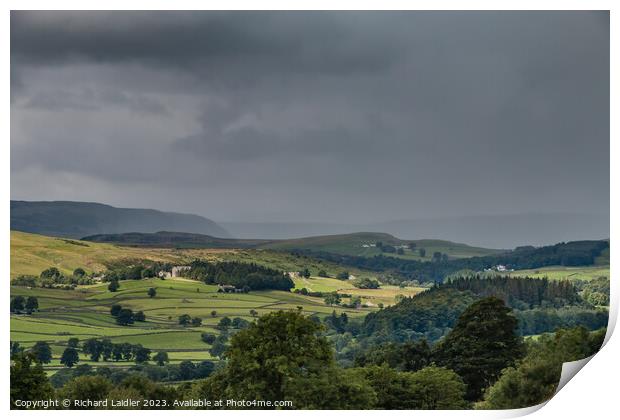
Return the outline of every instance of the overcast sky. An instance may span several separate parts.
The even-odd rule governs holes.
[[[415,218],[524,213],[609,213],[609,15],[605,12],[435,12],[385,13],[45,12],[12,12],[11,17],[11,195],[13,199],[94,201],[127,207],[143,207],[195,213],[220,221],[305,221],[362,223]]]

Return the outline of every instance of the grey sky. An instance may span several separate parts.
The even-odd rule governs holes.
[[[126,207],[145,207],[200,214],[218,221],[302,221],[364,223],[418,218],[521,213],[609,213],[609,15],[605,12],[416,12],[383,13],[63,12],[12,12],[11,17],[11,194],[13,199],[94,201]]]

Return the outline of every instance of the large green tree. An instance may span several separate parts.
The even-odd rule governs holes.
[[[180,390],[175,387],[162,385],[152,381],[142,375],[136,374],[126,378],[121,382],[120,386],[116,387],[108,393],[108,398],[120,400],[128,398],[140,401],[145,400],[158,401],[167,400],[166,406],[162,404],[148,407],[148,409],[168,409],[173,408],[174,400],[182,398]]]
[[[240,331],[231,338],[230,346],[225,355],[228,361],[226,367],[214,374],[210,378],[195,385],[191,395],[198,398],[205,398],[277,401],[290,400],[296,409],[349,408],[371,408],[375,399],[373,389],[360,377],[336,367],[331,347],[326,338],[321,335],[322,327],[311,319],[298,312],[290,311],[277,311],[262,316],[247,328]]]
[[[161,351],[154,355],[152,359],[152,360],[156,362],[159,366],[163,366],[167,363],[169,362],[169,357],[167,352]]]
[[[46,364],[51,362],[52,357],[52,353],[51,348],[49,344],[43,341],[38,341],[33,346],[30,351],[40,363],[44,363]]]
[[[505,369],[499,379],[485,394],[485,401],[480,404],[479,408],[492,409],[506,409],[521,408],[536,405],[545,401],[552,397],[559,382],[563,363],[581,359],[590,356],[598,351],[602,345],[606,330],[601,330],[591,333],[581,326],[573,329],[560,330],[556,333],[542,335],[538,340],[529,342],[527,356],[515,366]]]
[[[468,408],[469,404],[464,398],[466,387],[461,378],[454,372],[448,369],[432,366],[422,369],[416,372],[400,372],[385,365],[353,369],[360,371],[370,383],[378,398],[374,408],[385,409],[461,409]]]
[[[503,369],[514,365],[516,360],[524,356],[525,350],[522,338],[516,334],[518,324],[517,320],[502,300],[494,297],[488,297],[475,302],[466,309],[460,316],[451,332],[439,343],[434,352],[433,358],[438,365],[447,367],[461,376],[467,385],[466,398],[470,401],[479,400],[485,389],[495,382]]]
[[[16,409],[20,409],[16,405],[16,400],[29,401],[46,400],[53,397],[54,391],[42,366],[37,361],[34,355],[30,353],[20,352],[12,356],[10,370],[10,400],[11,408]]]
[[[411,388],[414,396],[413,401],[417,409],[433,410],[452,409],[462,409],[470,407],[468,403],[465,399],[466,386],[460,377],[454,371],[444,368],[431,366],[409,374],[412,382]]]
[[[71,347],[67,347],[64,351],[61,357],[60,362],[64,365],[70,368],[79,362],[79,356],[78,352],[75,348]]]
[[[38,310],[39,306],[38,300],[37,298],[33,296],[29,296],[26,300],[25,307],[26,312],[29,314]]]
[[[107,399],[109,393],[113,388],[112,383],[107,379],[101,376],[94,376],[88,375],[86,376],[82,376],[72,379],[68,382],[60,389],[58,394],[61,399],[67,399],[71,401],[80,400],[102,401]],[[92,409],[92,407],[74,407],[72,402],[71,405],[72,408],[87,409]]]
[[[429,365],[431,358],[431,349],[425,339],[414,342],[407,342],[402,344],[390,342],[376,345],[363,352],[358,354],[355,358],[355,365],[360,366],[381,365],[386,364],[390,367],[403,371],[416,371]]]
[[[134,323],[134,314],[132,310],[130,309],[124,308],[119,311],[117,316],[116,319],[117,324],[125,326],[130,325]]]
[[[25,298],[22,296],[16,296],[11,299],[10,304],[10,312],[15,313],[19,314],[24,310],[25,306]]]

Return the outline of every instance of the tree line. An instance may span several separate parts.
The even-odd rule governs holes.
[[[238,289],[259,290],[265,290],[269,289],[290,291],[294,287],[294,283],[289,276],[281,271],[276,270],[253,263],[245,263],[233,261],[219,262],[212,262],[201,260],[195,260],[190,264],[190,268],[184,271],[183,275],[189,278],[202,281],[208,284],[216,284],[231,285]]]
[[[342,366],[350,366],[358,356],[372,346],[387,343],[402,343],[412,341],[426,340],[431,345],[440,340],[451,331],[461,313],[476,300],[486,296],[494,296],[508,302],[518,323],[518,334],[524,336],[552,332],[562,328],[583,327],[589,330],[595,330],[606,327],[608,322],[608,312],[606,308],[595,307],[580,298],[573,287],[565,282],[555,282],[544,279],[527,279],[499,276],[495,278],[475,278],[471,281],[466,279],[436,286],[412,297],[403,297],[396,304],[369,314],[363,320],[350,320],[345,317],[336,317],[335,312],[323,320],[330,338],[335,346],[337,359]]]
[[[380,255],[370,257],[347,255],[329,252],[306,249],[297,249],[290,251],[295,255],[303,255],[351,267],[380,272],[389,272],[408,280],[442,282],[447,275],[462,270],[481,271],[499,265],[503,265],[510,269],[530,269],[553,265],[570,266],[585,266],[594,264],[596,259],[604,250],[609,248],[609,241],[576,241],[541,247],[519,247],[509,252],[479,257],[474,257],[450,260],[446,258],[435,258],[431,261],[420,261]]]
[[[64,274],[57,267],[51,267],[42,271],[39,276],[31,275],[20,275],[13,279],[11,284],[15,286],[32,287],[52,288],[73,289],[77,285],[93,284],[94,280],[92,275],[87,274],[85,270],[79,267],[74,270],[71,275]]]
[[[113,304],[110,309],[110,313],[115,319],[117,324],[125,326],[134,324],[134,322],[146,322],[146,317],[143,311],[139,311],[135,312],[128,308],[124,308],[119,304]]]
[[[516,277],[501,275],[486,276],[474,275],[472,276],[461,276],[451,278],[438,287],[453,288],[459,290],[468,290],[480,296],[495,296],[502,299],[512,307],[527,309],[545,304],[556,307],[579,303],[581,300],[574,285],[568,280],[551,281],[546,278]]]
[[[33,296],[24,297],[22,296],[12,296],[10,303],[10,312],[16,314],[26,313],[27,314],[31,314],[39,309],[38,298]]]

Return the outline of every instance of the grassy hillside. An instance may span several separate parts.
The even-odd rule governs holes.
[[[71,273],[76,267],[81,267],[90,272],[98,271],[105,269],[105,262],[129,258],[146,258],[156,260],[168,259],[175,261],[179,260],[179,255],[174,251],[123,248],[109,244],[99,244],[27,233],[15,231],[11,231],[11,278],[21,274],[28,274],[37,275],[43,270],[53,266],[67,274]]]
[[[542,267],[537,269],[525,270],[519,270],[507,273],[512,276],[525,276],[539,278],[547,278],[551,280],[583,280],[587,281],[603,277],[610,278],[610,270],[609,265],[604,265],[600,266],[573,267],[556,266]]]
[[[196,259],[234,260],[244,262],[253,262],[284,271],[297,271],[303,268],[309,268],[314,275],[320,270],[326,270],[330,276],[334,276],[344,269],[336,264],[327,262],[319,262],[313,259],[270,250],[236,249],[188,249],[133,247],[128,247],[104,243],[99,243],[52,237],[15,231],[11,231],[11,279],[24,274],[37,275],[49,267],[56,267],[66,274],[70,274],[76,267],[82,267],[88,272],[97,272],[105,269],[106,265],[125,260],[146,259],[154,261],[163,261],[184,264]],[[375,277],[376,273],[355,269],[349,269],[353,275]]]

